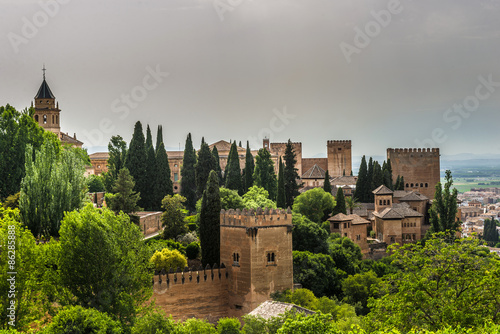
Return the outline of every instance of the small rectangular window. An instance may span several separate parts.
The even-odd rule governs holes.
[[[177,182],[178,180],[178,173],[174,173],[174,182]]]

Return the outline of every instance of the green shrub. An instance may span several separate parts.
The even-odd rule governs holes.
[[[122,330],[117,322],[111,319],[106,313],[102,313],[92,308],[84,308],[80,306],[72,306],[63,309],[55,316],[50,324],[43,330],[43,334],[121,334]]]
[[[235,318],[222,318],[218,320],[217,329],[217,333],[222,334],[237,334],[241,333],[240,328],[241,330],[241,324],[239,320]]]
[[[192,260],[197,258],[200,252],[200,246],[199,242],[193,242],[186,246],[186,255],[188,259]]]
[[[171,317],[166,317],[163,311],[152,311],[137,319],[134,325],[131,330],[131,334],[167,334],[174,333],[177,326]]]

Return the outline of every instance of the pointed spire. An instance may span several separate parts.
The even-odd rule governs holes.
[[[51,91],[45,79],[45,73],[46,69],[44,64],[42,71],[43,71],[43,81],[36,96],[35,95],[35,99],[55,99],[55,97]]]
[[[43,69],[42,67],[43,75],[43,79],[45,82],[45,70],[46,72],[45,64],[43,64]]]

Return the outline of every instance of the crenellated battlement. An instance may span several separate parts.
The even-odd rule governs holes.
[[[351,144],[351,140],[328,140],[327,143],[327,145],[334,144]]]
[[[271,145],[271,147],[275,145],[278,146],[285,145],[285,146],[289,143],[285,142],[273,142],[269,144]],[[297,145],[301,146],[303,144],[300,142],[291,142],[292,145]]]
[[[248,227],[265,226],[275,226],[292,225],[292,213],[289,207],[287,210],[281,209],[257,208],[256,210],[252,209],[251,210],[243,209],[244,210],[236,209],[230,209],[227,211],[221,209],[220,218],[220,224],[223,225]]]
[[[405,153],[433,153],[439,155],[439,148],[388,148],[387,150],[388,154],[389,152],[394,153],[400,153],[398,154]]]
[[[229,273],[223,262],[220,267],[215,264],[213,266],[207,265],[206,267],[192,268],[187,267],[183,270],[178,267],[176,271],[172,269],[167,272],[163,270],[161,271],[155,271],[153,278],[153,289],[155,293],[161,293],[178,285],[185,285],[218,284],[229,279]]]

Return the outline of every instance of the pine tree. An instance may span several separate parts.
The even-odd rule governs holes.
[[[108,172],[104,175],[106,191],[111,193],[115,182],[118,177],[118,174],[121,169],[125,167],[125,163],[127,154],[127,144],[120,135],[115,135],[117,136],[112,136],[108,145],[109,158],[108,159]]]
[[[168,156],[165,149],[163,141],[160,140],[159,146],[155,149],[157,149],[156,159],[157,173],[155,176],[154,194],[153,199],[153,210],[161,210],[162,202],[163,198],[168,195],[173,195],[173,185],[171,177],[171,172],[168,159]]]
[[[366,159],[364,155],[363,155],[358,173],[358,178],[356,184],[355,196],[360,202],[364,203],[369,202],[370,198],[368,194],[369,189]]]
[[[274,163],[271,158],[269,151],[267,149],[261,148],[258,153],[255,160],[254,181],[254,185],[261,187],[268,191],[270,200],[276,201],[277,191],[277,180],[274,168]],[[286,193],[285,196],[286,199]]]
[[[196,178],[197,194],[197,198],[201,198],[207,182],[209,175],[212,170],[216,170],[216,163],[211,151],[207,143],[202,138],[202,142],[198,153],[198,157],[197,162],[195,166]]]
[[[228,162],[226,167],[225,184],[225,188],[235,190],[241,195],[243,189],[241,183],[241,172],[239,158],[236,143],[235,141],[231,146],[230,152],[228,158]]]
[[[285,192],[284,181],[284,166],[281,158],[280,156],[279,163],[278,184],[277,194],[277,198],[276,203],[278,208],[285,208],[286,204]]]
[[[244,189],[244,193],[246,193],[251,186],[253,186],[254,181],[253,178],[254,169],[255,169],[254,159],[249,146],[249,142],[247,141],[246,153],[245,166],[245,170],[244,177],[245,175]]]
[[[130,214],[142,210],[137,204],[140,200],[140,193],[133,191],[134,187],[134,180],[127,169],[125,167],[119,171],[119,174],[114,187],[114,194],[107,194],[106,196],[107,204],[111,210],[117,213],[121,211],[125,213]]]
[[[334,216],[339,213],[347,214],[345,196],[344,198],[344,193],[341,187],[338,187],[336,197],[336,205],[333,210],[332,215],[333,216]]]
[[[220,160],[217,147],[214,145],[212,152],[212,154],[214,158],[216,168],[215,169],[217,173],[219,181],[219,185],[221,186],[223,185],[222,181],[223,183],[222,173],[220,165]]]
[[[324,191],[330,194],[332,193],[332,189],[330,181],[330,178],[328,170],[327,170],[325,174],[325,176],[323,188]]]
[[[138,120],[135,124],[133,136],[130,143],[125,164],[125,166],[135,181],[135,186],[134,190],[142,194],[146,194],[149,190],[149,182],[147,174],[147,154],[142,125]],[[142,198],[137,205],[145,208],[145,202]]]
[[[298,190],[299,190],[302,184],[297,182],[300,180],[300,176],[298,174],[298,170],[295,166],[297,162],[296,157],[291,140],[289,139],[286,146],[284,156],[284,173],[285,189],[286,207],[292,207],[295,198],[300,194]]]
[[[221,205],[219,191],[219,183],[216,171],[211,171],[208,179],[206,188],[203,193],[200,217],[200,225],[199,229],[200,235],[200,240],[202,255],[202,263],[204,266],[208,265],[219,264],[220,260],[220,217]]]
[[[195,207],[197,198],[196,193],[196,174],[195,170],[196,160],[196,154],[192,144],[191,134],[189,133],[186,140],[182,166],[181,169],[181,180],[180,184],[181,188],[181,195],[186,198],[185,207],[191,212],[195,211]]]

